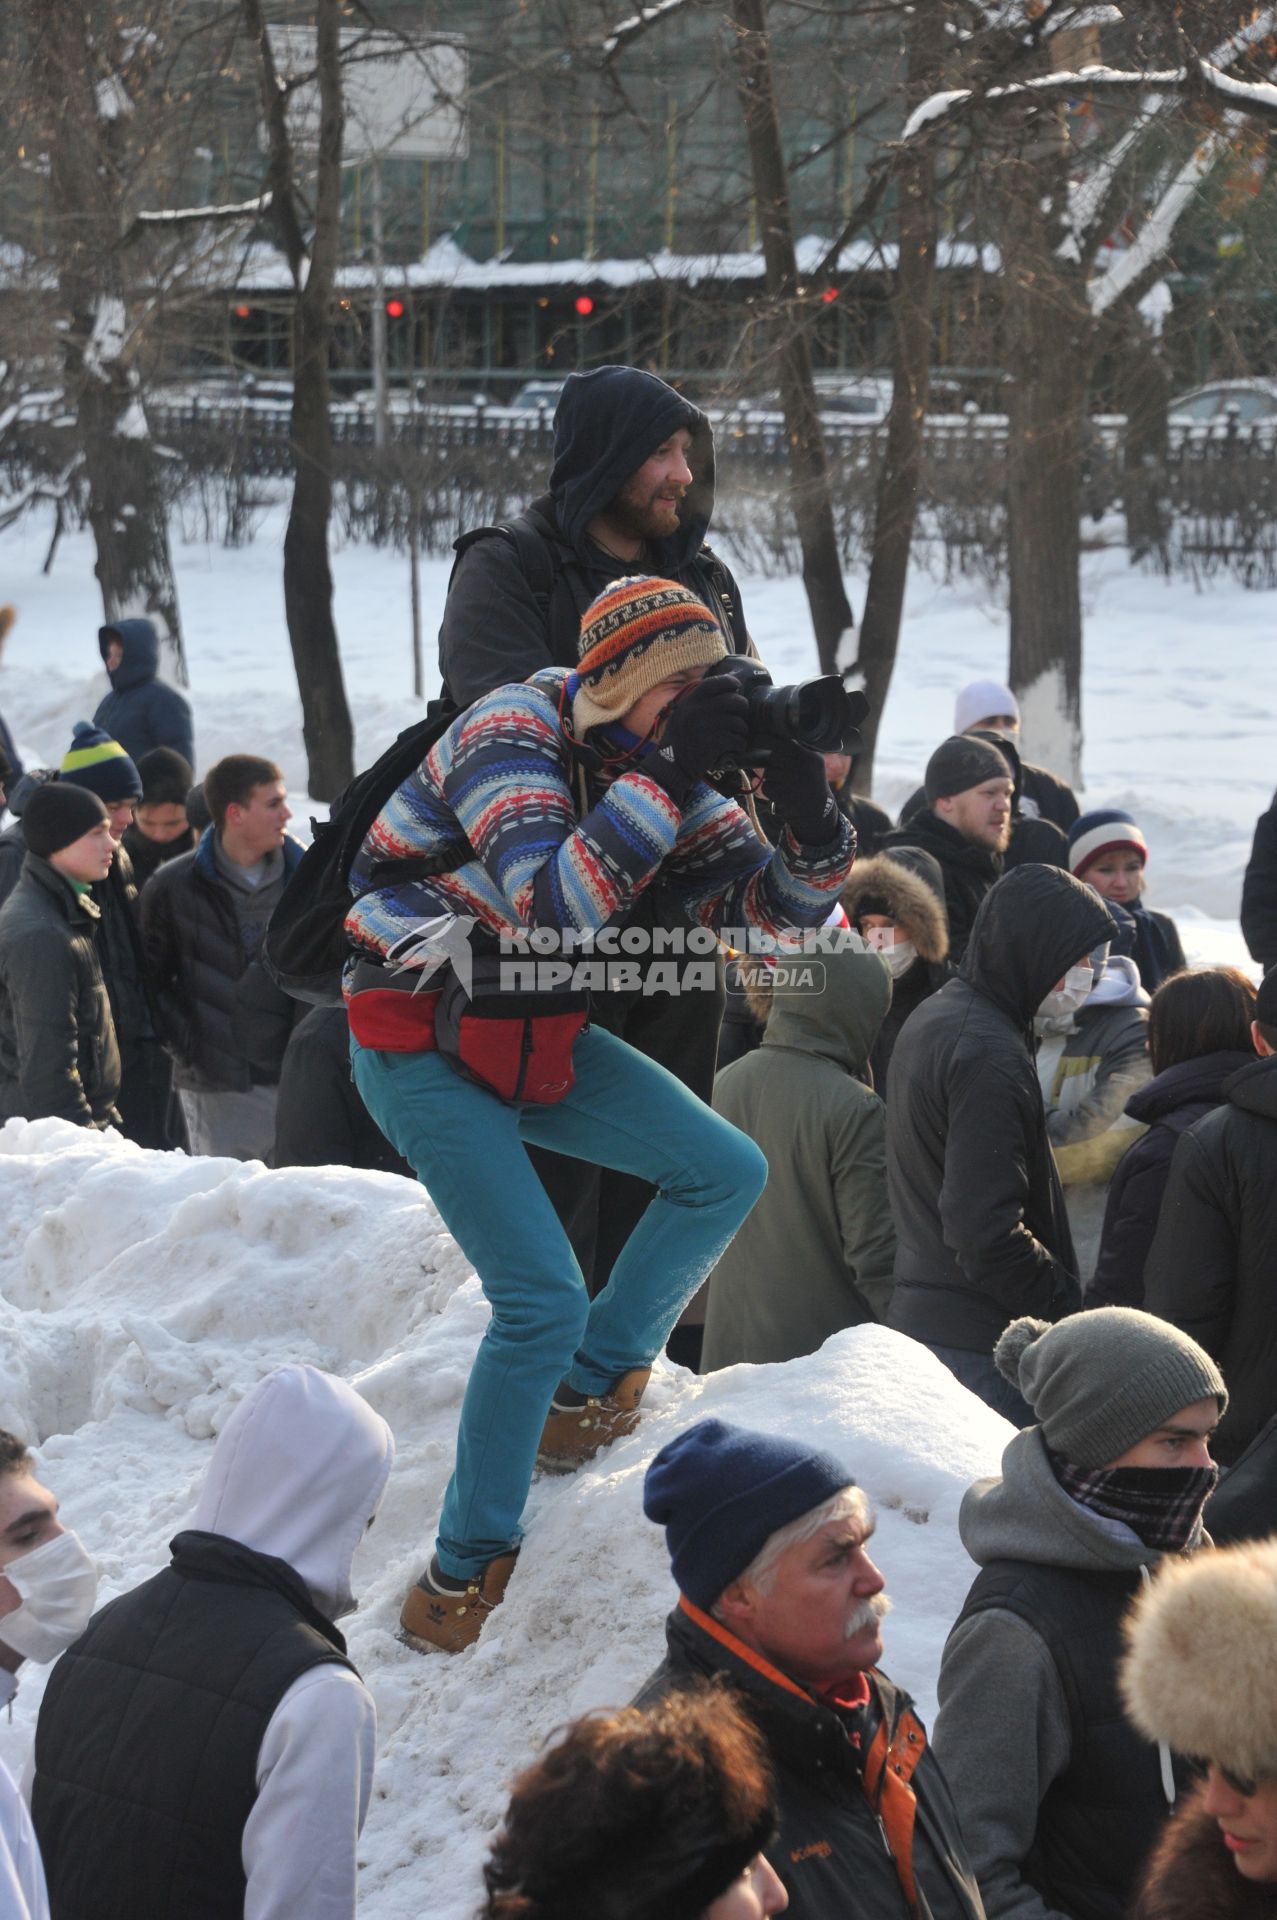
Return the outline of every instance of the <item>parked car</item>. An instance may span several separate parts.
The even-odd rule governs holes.
[[[1223,424],[1231,417],[1244,426],[1277,419],[1277,382],[1261,378],[1222,380],[1209,383],[1172,399],[1168,409],[1168,419],[1173,425]]]

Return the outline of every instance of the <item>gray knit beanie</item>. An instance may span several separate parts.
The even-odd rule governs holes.
[[[1037,1417],[1048,1446],[1076,1466],[1090,1471],[1111,1463],[1187,1405],[1214,1396],[1223,1414],[1229,1401],[1216,1363],[1196,1342],[1170,1324],[1144,1311],[1110,1306],[1076,1314],[1055,1325],[1030,1317],[1016,1319],[1005,1329],[993,1352],[1000,1373],[1019,1389]]]
[[[937,798],[950,797],[978,786],[991,779],[1013,779],[1013,768],[1001,751],[986,740],[961,734],[945,740],[933,753],[925,768],[924,787],[927,802],[930,806]]]

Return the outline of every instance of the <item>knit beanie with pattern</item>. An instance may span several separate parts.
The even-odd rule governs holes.
[[[1137,853],[1143,862],[1147,862],[1148,848],[1146,838],[1131,814],[1123,809],[1094,809],[1081,815],[1068,831],[1069,867],[1075,877],[1082,878],[1089,866],[1107,852],[1126,851]]]
[[[82,721],[75,723],[71,747],[61,760],[59,771],[60,779],[96,793],[108,806],[132,799],[141,799],[144,785],[137,767],[122,745],[92,723]]]
[[[615,580],[595,599],[583,616],[572,702],[573,729],[579,738],[590,728],[618,720],[647,692],[668,678],[697,665],[710,665],[728,654],[723,634],[709,609],[691,591],[674,581],[638,574]]]
[[[1222,1376],[1211,1357],[1185,1333],[1150,1313],[1122,1307],[1104,1307],[1076,1314],[1054,1325],[1026,1316],[1008,1325],[994,1349],[994,1360],[1003,1377],[1016,1386],[1037,1417],[1048,1447],[1076,1466],[1093,1471],[1111,1463],[1189,1404],[1214,1396],[1222,1414],[1229,1400]]]

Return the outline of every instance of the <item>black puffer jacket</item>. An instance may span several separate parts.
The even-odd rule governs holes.
[[[1087,1307],[1113,1305],[1141,1308],[1144,1304],[1144,1267],[1153,1242],[1174,1150],[1181,1135],[1224,1101],[1223,1083],[1254,1057],[1236,1050],[1208,1054],[1167,1068],[1127,1099],[1125,1114],[1148,1129],[1124,1154],[1111,1179],[1095,1275],[1084,1302]]]
[[[547,604],[539,601],[513,540],[498,536],[478,539],[462,549],[448,592],[439,639],[440,667],[447,695],[462,709],[503,684],[524,680],[550,664],[576,668],[580,617],[592,599],[621,572],[646,570],[680,581],[705,599],[721,622],[729,649],[743,652],[739,594],[728,570],[702,552],[715,498],[714,438],[708,418],[656,376],[630,367],[605,367],[568,377],[555,415],[555,460],[548,491],[528,511],[543,530],[554,582]],[[650,455],[681,428],[690,431],[689,462],[694,478],[681,508],[681,528],[632,565],[624,565],[590,539],[586,528]],[[738,618],[733,624],[719,588],[733,601]]]
[[[884,838],[879,851],[888,856],[900,849],[916,847],[926,852],[938,863],[942,874],[949,936],[949,960],[957,966],[965,954],[978,909],[1003,872],[1003,857],[966,840],[958,830],[924,806],[902,827]]]
[[[1203,1345],[1221,1367],[1229,1387],[1230,1402],[1213,1442],[1217,1457],[1227,1465],[1237,1458],[1277,1409],[1277,1290],[1273,1287],[1277,1241],[1277,1055],[1254,1060],[1224,1082],[1225,1103],[1185,1132],[1175,1149],[1156,1234],[1145,1268],[1145,1308],[1180,1327]]]
[[[98,1130],[119,1122],[116,1106],[120,1085],[120,1061],[108,996],[94,943],[101,915],[90,896],[77,894],[71,884],[45,860],[28,853],[19,882],[0,913],[0,1119],[58,1117]]]
[[[896,1044],[887,1089],[889,1194],[898,1234],[890,1326],[926,1342],[989,1354],[1008,1321],[1026,1313],[1056,1321],[1081,1304],[1074,1255],[1059,1179],[1048,1139],[1034,1052],[1033,1015],[1045,995],[1074,963],[1108,938],[1113,924],[1102,902],[1085,886],[1053,867],[1029,864],[999,881],[979,913],[961,971],[911,1016]]]
[[[298,1005],[271,982],[255,951],[246,951],[230,886],[217,870],[213,849],[214,829],[208,828],[195,852],[165,864],[151,879],[141,897],[142,934],[147,959],[158,996],[163,1037],[180,1066],[175,1084],[199,1091],[247,1091],[251,1086],[277,1083]],[[284,842],[285,878],[292,876],[304,849],[291,839]]]
[[[844,1713],[804,1693],[710,1618],[683,1600],[667,1621],[668,1656],[637,1696],[636,1704],[645,1708],[683,1687],[719,1678],[731,1685],[764,1737],[775,1778],[780,1832],[770,1858],[789,1893],[789,1920],[911,1920],[984,1920],[984,1907],[969,1863],[949,1789],[908,1696],[877,1670],[870,1672],[868,1706]],[[901,1887],[906,1876],[920,1898],[909,1902]]]

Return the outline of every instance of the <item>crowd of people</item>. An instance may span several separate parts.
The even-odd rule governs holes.
[[[118,1128],[141,1146],[269,1161],[375,1167],[418,1179],[478,1275],[492,1312],[463,1397],[453,1474],[399,1625],[407,1645],[438,1658],[471,1648],[516,1576],[533,1473],[570,1473],[638,1426],[658,1355],[704,1370],[811,1354],[840,1329],[877,1321],[916,1342],[1015,1428],[997,1477],[969,1489],[959,1531],[978,1572],[943,1650],[933,1732],[882,1669],[886,1599],[856,1465],[779,1435],[698,1420],[649,1464],[644,1511],[664,1532],[677,1592],[665,1661],[630,1706],[577,1723],[519,1779],[485,1873],[490,1920],[866,1914],[890,1920],[1227,1920],[1273,1909],[1277,1886],[1277,1568],[1277,1326],[1268,1281],[1277,1196],[1277,973],[1188,966],[1174,923],[1144,900],[1149,842],[1130,810],[1080,806],[1059,775],[1021,759],[1015,695],[990,679],[968,684],[897,825],[856,786],[855,740],[828,754],[761,727],[742,664],[756,657],[738,584],[709,546],[714,453],[708,420],[652,374],[607,367],[565,383],[548,492],[513,522],[462,536],[439,637],[445,696],[412,770],[379,797],[346,878],[341,1000],[307,1009],[281,986],[267,930],[305,871],[278,765],[243,752],[196,772],[188,703],[159,680],[155,628],[130,619],[99,635],[112,690],[53,769],[7,771],[11,825],[0,842],[0,1115]],[[207,1916],[341,1920],[355,1912],[357,1844],[375,1773],[375,1714],[335,1623],[353,1606],[352,1563],[392,1471],[393,1437],[352,1388],[296,1365],[259,1382],[219,1434],[195,1516],[155,1578],[95,1611],[96,1577],[21,1438],[0,1434],[0,1699],[26,1659],[57,1662],[41,1704],[25,1804],[0,1776],[0,1914]],[[1261,820],[1242,917],[1257,959],[1277,914],[1277,828]]]

